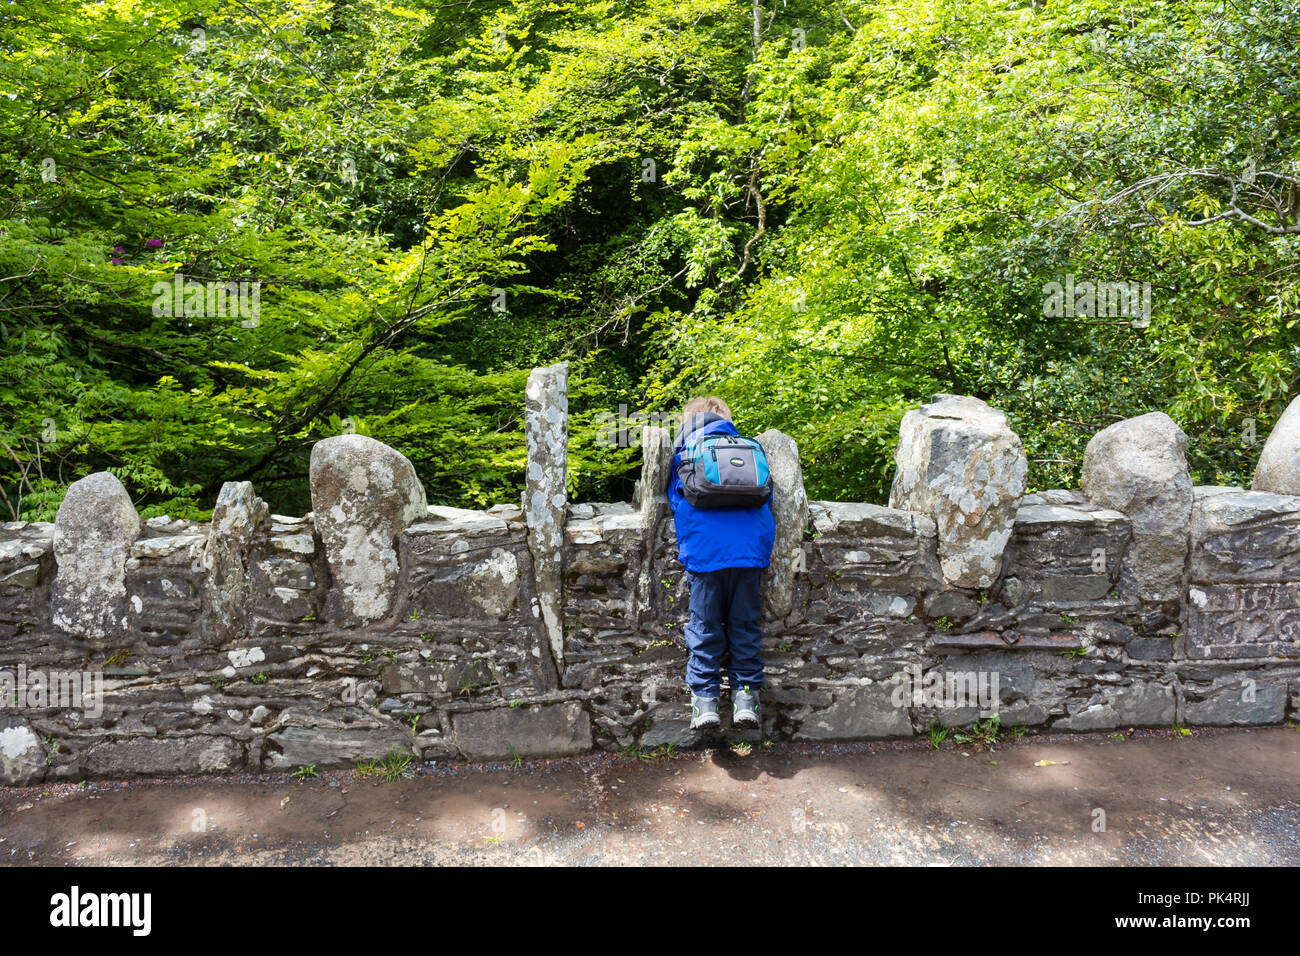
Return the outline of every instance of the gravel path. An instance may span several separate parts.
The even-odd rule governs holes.
[[[383,783],[343,770],[301,783],[281,774],[0,789],[0,862],[15,864],[253,864],[640,865],[713,863],[764,864],[1082,864],[1087,865],[1300,864],[1300,733],[1288,728],[1195,732],[1188,738],[1160,732],[1035,737],[991,751],[949,745],[937,753],[924,742],[829,745],[757,744],[746,755],[726,749],[696,751],[652,759],[613,755],[482,765],[450,763],[418,767],[413,777]]]

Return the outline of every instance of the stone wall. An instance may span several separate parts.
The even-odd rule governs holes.
[[[303,517],[272,515],[247,482],[226,485],[209,524],[155,518],[141,524],[117,480],[101,472],[71,486],[56,522],[0,525],[0,704],[0,783],[251,770],[346,767],[396,751],[416,759],[491,759],[692,743],[684,675],[688,595],[662,490],[669,458],[665,431],[644,430],[645,472],[633,503],[571,504],[565,500],[565,369],[557,365],[529,379],[529,484],[522,503],[475,511],[427,505],[414,471],[397,451],[357,435],[325,440],[312,455],[313,512]],[[778,550],[766,580],[764,735],[815,740],[913,736],[937,721],[960,727],[996,712],[1003,727],[1085,731],[1141,726],[1274,724],[1300,704],[1300,491],[1190,488],[1182,502],[1185,438],[1163,415],[1089,446],[1083,491],[1024,492],[1023,450],[1001,415],[973,399],[939,395],[903,426],[893,506],[805,500],[795,442],[775,431],[762,436],[777,484]],[[1270,455],[1284,462],[1297,451],[1270,441]]]

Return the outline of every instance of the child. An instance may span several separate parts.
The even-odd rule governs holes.
[[[722,658],[729,653],[728,665],[735,726],[756,727],[760,725],[758,692],[765,680],[760,650],[761,582],[763,571],[769,565],[776,531],[769,500],[752,507],[696,507],[687,500],[678,471],[687,442],[710,435],[738,435],[729,406],[719,397],[694,398],[685,407],[674,451],[667,492],[676,527],[679,559],[686,570],[690,592],[690,618],[685,634],[690,655],[687,667],[687,681],[692,694],[692,729],[718,728]]]

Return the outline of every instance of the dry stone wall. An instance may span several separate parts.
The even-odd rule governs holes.
[[[565,369],[558,366],[536,372],[528,388],[530,474],[522,502],[473,511],[427,504],[417,476],[400,452],[356,435],[325,440],[312,456],[312,514],[273,515],[247,482],[226,485],[207,524],[156,518],[140,523],[116,478],[100,473],[73,484],[55,523],[7,523],[0,535],[0,783],[353,765],[396,752],[416,760],[488,760],[698,742],[688,727],[684,635],[689,599],[663,491],[672,437],[657,427],[644,429],[645,474],[631,503],[568,503],[564,495]],[[996,715],[1004,728],[1089,731],[1135,726],[1275,724],[1300,706],[1300,497],[1260,490],[1192,487],[1185,471],[1186,437],[1163,416],[1143,416],[1099,436],[1085,461],[1085,489],[1023,494],[1023,451],[1001,414],[972,399],[940,395],[904,425],[894,506],[806,500],[795,443],[777,431],[764,434],[777,486],[778,553],[766,579],[764,735],[800,739],[907,738],[937,721],[959,727]],[[1270,467],[1297,459],[1286,435],[1269,440]]]

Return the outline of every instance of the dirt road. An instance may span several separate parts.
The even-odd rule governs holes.
[[[771,743],[744,755],[725,750],[691,752],[658,759],[605,755],[524,763],[520,766],[447,764],[419,767],[415,777],[380,783],[343,770],[301,783],[281,774],[0,790],[0,862],[15,864],[394,864],[577,865],[748,864],[1300,864],[1300,733],[1287,727],[1237,731],[1041,737],[983,752],[948,746],[936,753],[925,742],[810,746]]]

